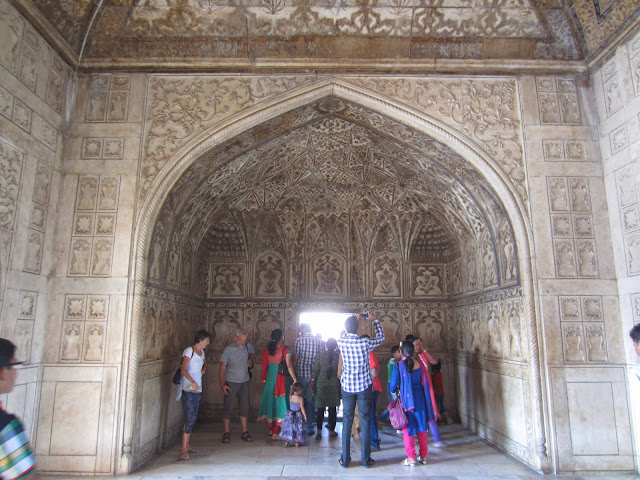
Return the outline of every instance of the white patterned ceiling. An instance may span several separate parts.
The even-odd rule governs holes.
[[[485,180],[468,167],[460,157],[447,147],[417,131],[358,105],[329,97],[255,127],[202,156],[178,181],[159,215],[160,233],[156,227],[156,236],[177,232],[183,245],[212,261],[245,260],[266,249],[276,250],[289,260],[309,257],[317,249],[331,248],[346,254],[353,252],[391,251],[407,261],[445,263],[459,257],[463,244],[471,239],[478,243],[487,234],[497,242],[501,230],[510,231],[503,211]]]

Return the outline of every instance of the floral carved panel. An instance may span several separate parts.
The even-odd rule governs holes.
[[[241,264],[219,264],[212,265],[210,275],[211,285],[210,296],[233,297],[242,297],[244,294],[245,272],[245,266]]]
[[[491,80],[487,79],[459,80],[434,79],[424,80],[411,78],[381,79],[366,77],[360,77],[351,80],[377,92],[398,100],[444,123],[465,135],[480,146],[484,152],[496,160],[499,167],[509,176],[522,199],[526,200],[528,196],[525,175],[523,144],[520,132],[521,126],[517,96],[517,83],[512,80]]]
[[[257,298],[266,297],[284,297],[286,280],[285,275],[285,263],[281,256],[272,252],[266,252],[255,261],[255,272],[254,276],[255,282],[255,295]]]
[[[149,100],[146,115],[142,169],[141,197],[147,193],[154,179],[172,155],[192,138],[217,123],[248,107],[313,81],[313,77],[285,77],[271,78],[267,77],[245,78],[236,76],[230,77],[167,77],[157,76],[149,80],[147,96]]]
[[[436,297],[445,295],[445,270],[444,265],[412,265],[411,277],[412,287],[412,296],[417,298],[424,297]]]
[[[373,284],[373,297],[401,297],[401,279],[402,273],[399,259],[395,255],[383,254],[373,260],[373,276],[372,280]]]
[[[344,259],[337,255],[329,252],[317,256],[312,260],[311,265],[312,271],[310,272],[312,276],[310,284],[312,291],[312,296],[319,297],[343,297],[346,292],[345,265]]]
[[[434,352],[446,352],[446,319],[444,310],[436,309],[430,309],[425,311],[419,310],[415,312],[415,330],[418,336],[423,339],[428,350]]]

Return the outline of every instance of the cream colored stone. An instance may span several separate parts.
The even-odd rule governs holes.
[[[53,413],[53,423],[51,435],[51,446],[49,451],[51,455],[64,455],[95,456],[97,452],[96,443],[99,427],[99,420],[101,383],[65,382],[56,384],[55,399],[55,407]]]
[[[568,383],[567,388],[569,415],[572,443],[572,451],[574,456],[587,455],[618,455],[618,449],[611,383],[593,383],[584,384],[576,383]],[[594,401],[584,402],[585,397]]]

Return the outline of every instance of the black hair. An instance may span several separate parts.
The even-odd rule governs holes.
[[[195,335],[194,340],[194,344],[200,343],[203,339],[210,338],[211,340],[211,335],[208,331],[204,330],[199,330]]]
[[[352,315],[345,320],[345,329],[348,333],[353,334],[357,333],[358,325],[358,321],[356,316]]]
[[[410,373],[414,370],[414,361],[412,357],[414,353],[414,347],[412,341],[403,341],[400,345],[400,350],[401,348],[402,355],[406,357],[405,361],[405,366]]]
[[[638,324],[637,324],[630,330],[629,334],[632,339],[635,343],[640,341],[640,323]]]
[[[303,389],[302,383],[298,382],[295,382],[291,385],[290,390],[290,395],[296,394],[299,395],[302,393]]]
[[[8,368],[11,362],[15,355],[16,350],[16,346],[10,341],[4,338],[0,338],[0,368]]]
[[[409,334],[405,337],[404,342],[414,342],[418,337],[412,334]]]
[[[431,367],[433,372],[436,373],[441,371],[441,367],[442,365],[440,359],[436,364],[432,364]]]
[[[391,355],[393,356],[395,353],[396,352],[400,350],[400,346],[398,345],[393,345],[390,350]]]
[[[275,354],[278,342],[280,341],[283,335],[283,331],[280,329],[274,329],[271,333],[271,340],[268,345],[268,347],[269,355],[273,356]]]

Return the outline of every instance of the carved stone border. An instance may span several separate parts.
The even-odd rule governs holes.
[[[176,152],[157,177],[137,212],[131,253],[125,335],[125,350],[122,369],[124,391],[120,400],[116,462],[116,474],[127,474],[134,468],[132,451],[136,419],[136,402],[141,332],[141,314],[146,282],[146,264],[153,225],[163,202],[177,181],[190,165],[211,148],[267,120],[327,96],[333,96],[357,103],[418,129],[445,144],[465,159],[483,175],[494,188],[512,222],[517,248],[523,291],[523,312],[527,320],[529,347],[528,362],[536,448],[537,469],[549,471],[551,461],[547,456],[546,442],[547,420],[543,414],[548,411],[542,392],[540,358],[541,353],[538,342],[538,325],[536,321],[535,291],[531,259],[532,234],[527,221],[527,209],[497,164],[463,135],[433,118],[420,113],[401,103],[352,84],[345,80],[333,78],[325,78],[284,95],[258,104],[223,121],[197,136]]]

